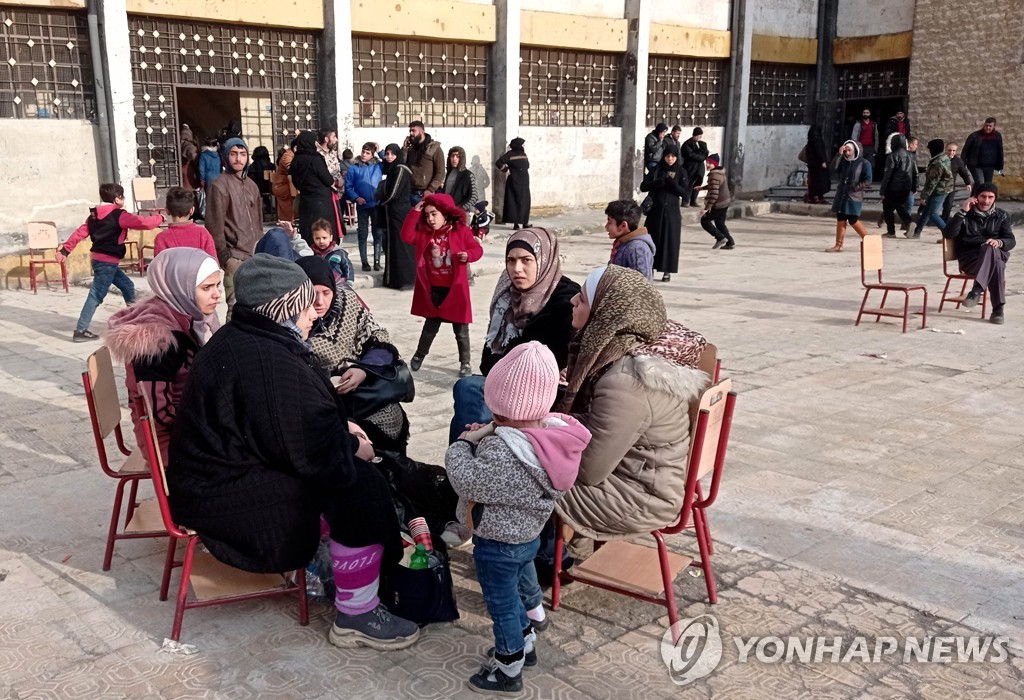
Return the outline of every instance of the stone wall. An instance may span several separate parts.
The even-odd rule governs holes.
[[[915,0],[840,0],[838,5],[837,30],[838,37],[856,37],[882,35],[910,31],[914,25],[915,9]],[[961,15],[974,13],[975,8],[960,8],[961,12],[947,2],[924,2],[916,0],[919,14],[921,5],[925,4],[931,6],[931,11],[952,25],[956,25],[966,18]],[[1014,4],[1014,0],[1004,1],[993,4]]]
[[[910,79],[909,113],[914,124],[914,133],[923,139],[940,138],[961,144],[989,116],[995,116],[1004,139],[1006,178],[995,177],[1003,196],[1024,197],[1024,69],[1020,43],[1024,35],[1024,9],[1019,0],[996,0],[972,7],[970,12],[950,12],[944,0],[917,0]]]

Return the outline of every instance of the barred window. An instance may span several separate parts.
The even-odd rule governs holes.
[[[725,98],[728,67],[728,59],[708,59],[662,56],[651,56],[649,62],[647,100],[647,124],[662,122],[671,125],[677,124],[686,125],[721,126],[725,124],[727,107]]]
[[[809,123],[808,107],[811,103],[810,92],[813,88],[813,66],[763,62],[752,62],[749,85],[748,123],[755,125],[783,124],[796,125]]]
[[[844,99],[895,97],[904,97],[908,95],[909,73],[909,60],[890,61],[840,66],[838,70],[838,99]]]
[[[6,6],[0,8],[0,118],[48,118],[93,119],[96,114],[95,94],[85,13]]]
[[[622,58],[619,54],[578,51],[522,46],[520,60],[520,124],[527,126],[610,126],[614,124],[618,93],[617,81]]]
[[[481,126],[486,125],[488,49],[487,45],[359,36],[353,36],[354,115],[356,125],[364,127],[389,127],[404,126],[411,121],[420,120],[428,126]]]

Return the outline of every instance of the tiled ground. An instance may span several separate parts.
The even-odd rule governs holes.
[[[855,247],[841,257],[820,254],[831,234],[824,219],[774,216],[731,223],[739,245],[735,251],[710,251],[710,239],[694,225],[685,228],[681,273],[662,289],[672,316],[704,332],[719,348],[740,395],[722,495],[711,516],[720,601],[706,606],[703,580],[683,574],[675,584],[686,616],[714,613],[726,639],[724,659],[714,673],[685,690],[689,695],[733,697],[1017,697],[1024,677],[1019,651],[1024,643],[1024,467],[1021,273],[1019,258],[1011,259],[1008,325],[995,327],[961,311],[929,316],[931,330],[900,333],[892,323],[851,325],[860,296]],[[406,652],[337,651],[325,641],[330,609],[317,603],[308,629],[298,626],[292,604],[281,600],[188,612],[183,637],[200,651],[188,657],[158,651],[171,623],[172,604],[156,600],[163,545],[139,540],[118,545],[111,573],[99,571],[112,488],[96,467],[79,375],[90,347],[66,341],[86,291],[76,287],[71,294],[0,291],[0,697],[271,697],[437,698],[467,695],[463,684],[491,642],[469,554],[460,550],[453,558],[462,620],[428,628],[423,640]],[[540,643],[541,664],[527,674],[527,696],[549,698],[675,697],[684,690],[671,683],[658,649],[666,618],[653,606],[574,585]],[[976,634],[976,630],[1009,636],[1016,654],[1003,664],[905,664],[887,657],[879,664],[739,664],[733,636],[910,636]],[[443,332],[418,379],[418,399],[411,407],[414,457],[440,461],[450,414],[449,392],[456,373],[454,340]],[[886,242],[892,277],[928,283],[934,312],[941,280],[939,249],[928,240]],[[407,315],[408,295],[377,288],[361,292],[404,351],[413,347],[420,323]],[[565,271],[576,279],[607,258],[607,241],[597,234],[564,236]],[[484,319],[503,245],[491,241],[473,293],[477,319]],[[553,223],[568,234],[601,217],[563,217]],[[111,294],[97,319],[119,308],[120,300]],[[680,535],[672,546],[690,552],[693,539]],[[477,350],[485,327],[480,321],[472,328]]]

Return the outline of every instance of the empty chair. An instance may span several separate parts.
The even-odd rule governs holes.
[[[69,291],[66,262],[57,260],[56,254],[59,244],[56,225],[52,222],[29,222],[27,226],[29,257],[30,286],[34,294],[37,293],[37,268],[43,271],[47,288],[51,283],[46,272],[46,265],[58,265],[61,275],[61,283],[65,292]]]
[[[861,241],[861,279],[865,292],[855,324],[859,325],[863,315],[876,316],[876,324],[882,316],[903,318],[902,332],[906,332],[910,312],[910,298],[912,292],[921,291],[923,298],[920,312],[914,310],[913,314],[920,314],[922,318],[922,329],[926,327],[927,309],[927,290],[925,285],[888,282],[883,282],[883,245],[881,236],[874,234],[863,237]],[[884,308],[890,291],[904,294],[904,303],[902,309]],[[880,307],[871,309],[866,308],[869,296],[875,290],[883,291]],[[870,272],[877,273],[877,282],[869,282],[866,275]]]

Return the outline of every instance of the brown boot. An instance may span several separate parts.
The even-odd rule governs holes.
[[[847,221],[837,221],[836,230],[836,242],[834,246],[825,250],[825,252],[834,252],[832,253],[842,252],[847,225]]]

